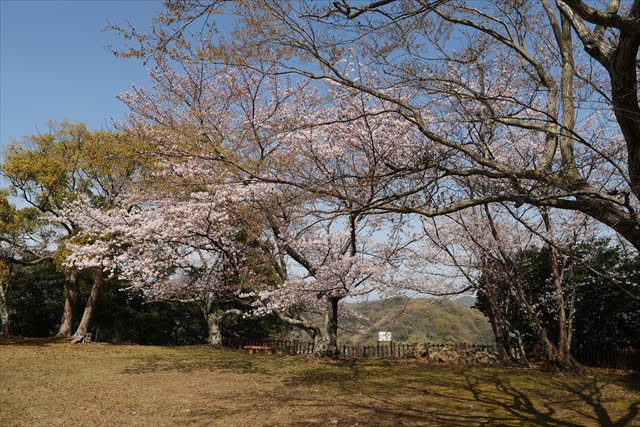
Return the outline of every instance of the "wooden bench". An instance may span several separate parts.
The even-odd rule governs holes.
[[[273,347],[267,346],[244,346],[245,351],[246,350],[248,354],[261,353],[270,354],[274,354],[275,350]]]

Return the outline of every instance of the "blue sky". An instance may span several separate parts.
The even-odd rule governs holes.
[[[91,128],[109,127],[110,120],[124,118],[126,107],[115,98],[115,94],[130,89],[132,82],[142,86],[148,82],[146,69],[140,61],[117,58],[105,48],[109,45],[123,45],[116,33],[101,31],[109,21],[120,24],[128,22],[141,29],[148,28],[151,18],[163,7],[159,0],[132,0],[36,1],[30,0],[14,1],[0,0],[0,142],[5,145],[12,138],[47,130],[47,121],[67,119],[73,122],[85,122]]]

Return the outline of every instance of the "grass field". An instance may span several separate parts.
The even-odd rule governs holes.
[[[640,377],[636,374],[617,373],[600,370],[578,377],[545,374],[531,370],[508,368],[465,368],[426,366],[414,361],[330,361],[288,356],[246,355],[240,352],[199,347],[152,347],[127,345],[89,344],[74,345],[59,341],[32,339],[0,340],[0,425],[174,425],[181,424],[235,426],[277,425],[298,426],[321,425],[443,425],[458,426],[481,425],[640,425]]]

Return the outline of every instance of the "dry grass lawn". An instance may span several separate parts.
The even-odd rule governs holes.
[[[640,425],[640,379],[638,375],[595,370],[589,375],[577,377],[545,374],[536,371],[510,368],[467,368],[426,366],[416,362],[354,361],[330,361],[275,355],[251,356],[238,352],[200,347],[153,347],[129,345],[87,344],[74,345],[54,340],[32,339],[0,340],[0,426],[27,425],[131,425],[152,426],[192,424],[229,426],[404,425],[468,426],[473,425],[550,425],[554,426],[601,425]]]

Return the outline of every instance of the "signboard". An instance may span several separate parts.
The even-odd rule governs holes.
[[[392,333],[390,332],[380,332],[382,331],[378,332],[378,342],[391,342],[392,340]]]

